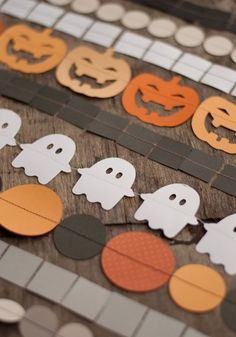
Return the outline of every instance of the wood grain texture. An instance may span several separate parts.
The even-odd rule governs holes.
[[[222,218],[236,211],[236,199],[224,193],[210,187],[205,183],[188,175],[175,171],[151,161],[110,141],[88,133],[83,133],[80,129],[54,117],[49,116],[28,106],[0,97],[1,107],[14,110],[22,117],[23,125],[17,137],[20,143],[32,142],[38,138],[51,133],[63,133],[73,138],[76,143],[77,149],[76,154],[72,161],[73,167],[88,167],[100,159],[112,156],[117,156],[129,160],[136,168],[138,174],[133,188],[140,193],[151,192],[164,185],[176,182],[182,182],[195,188],[201,196],[201,206],[197,216],[201,218]],[[121,293],[151,307],[185,322],[189,325],[213,337],[232,337],[236,335],[225,326],[220,316],[220,307],[207,314],[191,314],[177,307],[169,297],[167,285],[158,290],[143,294],[134,294],[123,291],[112,285],[106,278],[101,269],[99,257],[81,262],[66,258],[59,254],[53,245],[52,234],[37,238],[25,238],[13,236],[1,229],[1,238],[10,243],[40,256],[44,259],[77,273],[107,288]],[[84,196],[76,197],[71,192],[72,187],[79,177],[75,171],[71,174],[59,174],[48,186],[57,192],[63,200],[64,208],[64,217],[77,213],[97,216],[106,226],[108,239],[122,232],[140,230],[149,231],[146,225],[138,224],[133,217],[135,211],[140,204],[139,197],[123,199],[115,208],[108,212],[103,210],[100,205],[87,202]],[[188,226],[178,236],[175,240],[166,240],[172,245],[177,261],[177,266],[192,263],[202,263],[210,266],[219,272],[224,278],[228,289],[234,288],[236,278],[225,274],[222,266],[212,265],[207,255],[196,253],[195,244],[204,233],[202,228]],[[96,337],[115,337],[116,335],[93,324],[48,301],[1,280],[0,285],[0,296],[17,300],[27,308],[35,304],[43,304],[52,308],[59,318],[61,325],[67,322],[75,321],[84,323],[91,328]],[[236,164],[235,156],[225,154],[215,150],[195,137],[191,129],[190,121],[181,126],[173,128],[162,128],[147,126],[149,129],[190,145],[194,148],[202,150],[209,154],[221,155],[227,163]],[[27,177],[22,169],[15,169],[11,166],[11,162],[20,151],[18,147],[5,147],[1,152],[1,175],[3,183],[3,191],[13,186],[25,183],[37,183],[37,179]],[[125,56],[120,56],[129,62],[132,68],[133,76],[142,72],[150,72],[167,79],[171,78],[171,73],[160,68]],[[91,101],[106,110],[121,116],[127,116],[121,105],[121,94],[116,97],[104,100],[92,99]],[[187,79],[183,79],[183,83],[192,86],[199,92],[201,100],[214,95],[218,95],[228,98],[228,96],[206,86],[199,84]],[[236,6],[233,0],[207,0],[203,1],[193,0],[197,4],[231,10],[236,14]],[[38,82],[60,88],[55,79],[54,70],[46,74],[34,76],[27,76]],[[236,69],[229,57],[219,58],[209,57],[200,46],[189,51]],[[10,326],[0,325],[0,336],[9,337],[16,337],[20,336],[16,326]],[[62,37],[67,41],[70,48],[83,44],[68,36],[57,32],[54,34]],[[130,2],[116,0],[129,8],[144,8]],[[8,25],[19,21],[5,16],[0,16],[4,23]],[[163,14],[147,7],[146,11],[153,17]],[[227,32],[221,34],[230,37],[233,42],[236,36]],[[178,25],[183,25],[184,21],[174,18]],[[168,40],[173,45],[177,45],[173,37]],[[213,34],[214,30],[205,30],[207,35]],[[132,121],[139,122],[134,118],[129,116]],[[147,31],[139,31],[148,36]],[[231,102],[236,101],[230,96]],[[155,233],[158,237],[161,233]]]

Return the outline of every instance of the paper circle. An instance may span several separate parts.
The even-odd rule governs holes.
[[[144,12],[136,10],[132,10],[134,11],[129,11],[123,16],[122,21],[121,19],[123,25],[127,28],[132,29],[141,29],[147,26],[150,20],[150,17]]]
[[[88,259],[97,255],[100,253],[106,242],[106,234],[105,227],[100,221],[100,220],[92,216],[84,215],[72,215],[61,222],[61,224],[55,229],[54,234],[54,243],[58,251],[67,257],[80,260]]]
[[[67,5],[73,1],[71,0],[47,0],[48,2],[54,5],[61,6]]]
[[[90,329],[89,330],[86,326],[79,323],[69,323],[60,328],[57,332],[55,336],[56,337],[75,337],[79,336],[84,337],[92,337],[94,336]]]
[[[62,203],[58,195],[53,191],[47,187],[39,185],[30,184],[26,185],[21,185],[11,188],[0,194],[0,224],[6,229],[16,234],[28,236],[36,236],[45,234],[54,229],[60,221],[63,211]]]
[[[113,3],[106,3],[99,7],[99,8],[96,14],[98,18],[104,21],[112,22],[120,20],[125,12],[124,7],[119,4]]]
[[[194,312],[204,312],[209,311],[213,309],[219,305],[222,301],[225,295],[226,290],[226,286],[224,281],[220,274],[211,268],[204,265],[198,264],[189,264],[191,265],[186,265],[180,268],[174,273],[169,282],[169,290],[171,297],[176,304],[182,308],[189,311]]]
[[[53,311],[44,306],[33,306],[27,310],[25,315],[23,319],[20,321],[19,325],[19,329],[23,337],[53,337],[58,327],[58,321],[57,317]]]
[[[233,48],[233,45],[231,41],[227,38],[222,36],[214,35],[215,36],[208,37],[204,42],[204,48],[207,53],[214,56],[224,56],[230,54]]]
[[[147,29],[149,32],[151,34],[156,37],[162,38],[166,38],[172,36],[175,32],[177,27],[174,21],[171,20],[166,18],[158,18],[160,19],[155,19],[152,21],[151,22],[147,28]]]
[[[236,288],[235,288],[231,290],[230,290],[226,296],[221,306],[221,315],[224,322],[232,331],[236,332]]]
[[[150,291],[158,288],[165,284],[175,269],[175,258],[170,247],[159,238],[151,234],[143,232],[127,232],[118,235],[109,241],[102,252],[101,259],[102,267],[105,274],[111,282],[123,289],[130,291],[139,292]]]
[[[88,14],[96,11],[100,4],[99,0],[74,0],[71,5],[71,7],[74,11],[85,14]]]
[[[7,323],[16,323],[20,321],[24,317],[25,313],[25,311],[23,307],[18,303],[12,300],[1,298],[0,301],[0,322]]]
[[[231,54],[231,58],[234,63],[236,63],[236,49],[234,49]]]
[[[186,25],[188,26],[184,26],[178,29],[175,35],[175,40],[181,45],[187,47],[195,47],[201,45],[204,39],[205,34],[204,33],[200,28],[190,25]]]

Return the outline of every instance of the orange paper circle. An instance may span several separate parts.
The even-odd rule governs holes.
[[[204,312],[212,310],[220,304],[225,296],[226,290],[226,286],[224,281],[220,274],[211,268],[204,265],[198,264],[189,264],[191,265],[186,265],[180,268],[175,272],[170,280],[169,285],[169,291],[172,298],[175,303],[182,308],[192,312]]]
[[[39,185],[29,184],[27,185],[22,185],[14,187],[0,194],[0,223],[3,227],[12,232],[20,235],[31,236],[36,236],[45,234],[54,229],[59,222],[62,216],[63,210],[62,202],[57,194],[47,187]]]
[[[118,235],[109,241],[103,250],[101,257],[101,261],[104,273],[114,284],[126,290],[137,292],[149,291],[160,287],[166,283],[173,272],[175,268],[175,258],[170,247],[157,237],[151,234],[143,232],[128,232]]]

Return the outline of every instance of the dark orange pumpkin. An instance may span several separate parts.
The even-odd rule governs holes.
[[[217,133],[217,128],[223,127],[231,131],[235,134],[236,132],[236,105],[221,97],[215,96],[217,97],[211,97],[205,100],[200,104],[193,117],[192,122],[192,128],[196,136],[200,139],[206,142],[214,148],[221,150],[231,154],[236,154],[236,142],[230,142],[228,138],[220,137]],[[215,131],[209,131],[207,127],[207,120],[210,116],[211,124],[211,129]]]
[[[63,40],[59,38],[53,37],[50,35],[52,31],[51,29],[46,29],[42,31],[38,31],[30,27],[20,24],[6,29],[0,37],[0,62],[1,62],[7,65],[12,69],[27,73],[42,73],[48,71],[56,66],[64,57],[67,51],[67,47]]]
[[[124,92],[122,98],[122,102],[125,109],[129,114],[136,116],[143,121],[158,126],[164,126],[168,127],[180,125],[189,119],[193,114],[199,103],[199,97],[197,92],[193,88],[182,86],[180,84],[181,77],[175,77],[168,81],[151,74],[144,73],[137,76],[129,83]],[[161,105],[164,110],[168,112],[168,115],[162,115],[157,111],[149,110],[148,103],[155,103]],[[138,93],[141,93],[141,101],[143,106],[140,106],[137,102],[137,97]]]

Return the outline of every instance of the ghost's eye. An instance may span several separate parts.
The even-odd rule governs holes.
[[[58,148],[55,152],[57,154],[59,154],[63,151],[62,148]]]
[[[54,145],[53,144],[49,144],[47,147],[48,150],[52,149]]]
[[[106,174],[109,174],[113,172],[113,169],[112,168],[108,168],[106,171]]]
[[[234,232],[236,232],[236,226],[234,229]]]
[[[177,195],[174,194],[170,195],[169,199],[172,200],[173,200],[177,197],[175,196]]]
[[[4,125],[3,123],[1,127],[4,129],[8,127],[8,123],[4,123]]]
[[[120,172],[116,174],[116,178],[118,179],[122,177],[124,175]]]
[[[183,198],[181,201],[180,199],[179,205],[181,205],[181,206],[185,204],[186,202],[185,198],[184,200]]]

